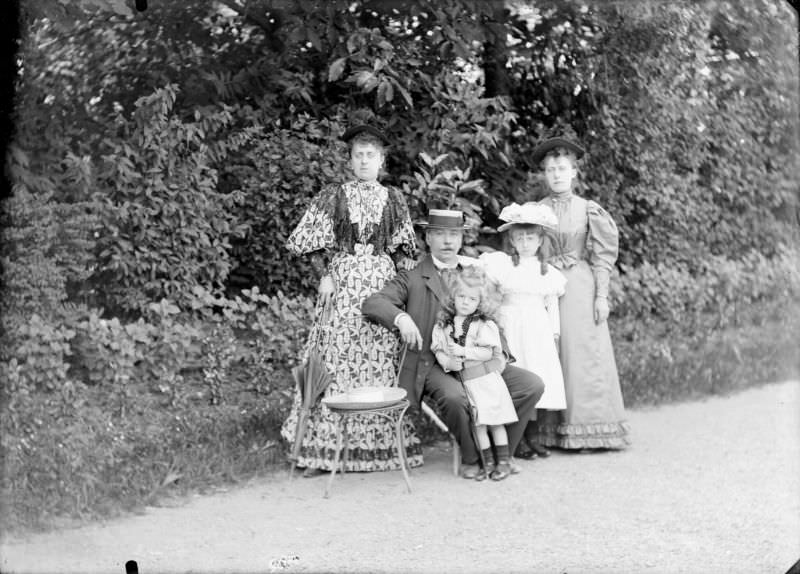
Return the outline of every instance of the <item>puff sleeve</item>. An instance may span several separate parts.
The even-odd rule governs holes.
[[[432,337],[431,350],[435,353],[438,351],[446,351],[448,346],[447,336],[445,333],[443,328],[438,324],[435,324],[432,333]]]
[[[589,257],[589,262],[593,272],[595,281],[595,297],[607,297],[609,292],[610,275],[618,256],[619,237],[618,228],[608,212],[593,201],[587,201]]]
[[[501,251],[495,251],[482,253],[479,258],[480,263],[490,280],[499,285],[502,289],[506,283],[509,275],[513,268],[513,264],[510,256]]]
[[[337,185],[330,185],[323,189],[313,200],[290,235],[286,243],[286,248],[295,255],[301,255],[320,250],[333,248],[336,244],[333,221],[331,215],[331,211],[328,207],[336,198]]]
[[[548,263],[547,268],[547,273],[543,275],[545,282],[545,295],[552,295],[557,298],[564,295],[566,288],[567,279],[561,271]]]
[[[490,320],[486,320],[480,324],[475,335],[474,343],[475,347],[467,347],[465,359],[470,360],[477,360],[484,361],[489,360],[495,356],[498,349],[501,349],[501,343],[499,329],[496,323]]]
[[[453,362],[447,352],[448,344],[448,337],[441,325],[437,324],[433,327],[432,336],[431,350],[434,354],[437,361],[445,372],[453,371],[455,370]]]
[[[411,221],[410,214],[407,204],[401,192],[394,188],[388,188],[388,197],[390,216],[390,220],[395,224],[391,236],[387,250],[390,254],[398,252],[408,257],[413,258],[416,254],[417,249],[416,240],[416,235]]]

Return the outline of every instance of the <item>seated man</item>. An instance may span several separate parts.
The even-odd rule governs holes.
[[[430,396],[448,427],[460,444],[462,455],[461,477],[474,478],[479,470],[479,454],[472,435],[468,402],[462,383],[451,374],[445,373],[437,363],[431,348],[432,329],[446,296],[438,270],[456,267],[460,261],[466,264],[478,264],[477,260],[457,255],[463,243],[464,220],[462,212],[449,210],[430,210],[428,222],[422,224],[426,231],[425,240],[430,252],[411,271],[403,271],[386,283],[383,289],[366,298],[362,305],[362,312],[369,318],[390,328],[396,327],[408,349],[401,368],[399,385],[406,390],[411,401],[418,405],[423,396]],[[535,406],[544,391],[542,380],[531,372],[505,363],[503,359],[494,359],[496,368],[506,382],[518,416],[518,422],[507,426],[510,452],[514,452],[529,421],[536,416]],[[512,465],[512,472],[519,469]]]

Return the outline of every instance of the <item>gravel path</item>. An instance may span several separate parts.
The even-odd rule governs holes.
[[[425,452],[426,466],[411,472],[413,494],[406,494],[400,472],[348,475],[336,478],[331,499],[322,499],[325,478],[288,480],[284,472],[215,495],[197,496],[174,507],[148,508],[144,514],[92,525],[2,542],[0,568],[4,573],[40,572],[125,573],[124,561],[135,559],[142,574],[169,572],[433,572],[655,573],[785,573],[800,556],[800,381],[764,385],[727,397],[629,412],[634,446],[626,452],[594,454],[556,453],[548,459],[522,461],[523,473],[498,483],[475,483],[451,475],[449,448],[433,446]]]

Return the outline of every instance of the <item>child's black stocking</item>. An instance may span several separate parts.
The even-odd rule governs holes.
[[[502,445],[496,445],[497,460],[497,464],[508,464],[510,461],[510,456],[509,447],[507,443]]]

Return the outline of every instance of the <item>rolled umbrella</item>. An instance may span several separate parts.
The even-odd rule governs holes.
[[[300,406],[291,456],[290,476],[294,474],[302,444],[302,440],[306,430],[310,411],[317,406],[319,401],[332,379],[328,371],[321,353],[315,349],[311,349],[306,359],[302,364],[295,367],[292,372],[301,394]]]
[[[468,412],[470,420],[470,428],[474,443],[479,455],[480,464],[482,469],[486,470],[486,461],[478,439],[477,428],[477,409],[472,399],[469,391],[462,380],[462,385],[468,398]]]

